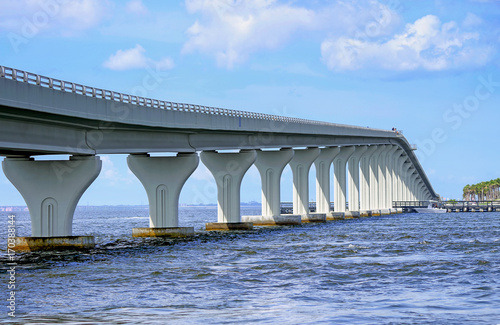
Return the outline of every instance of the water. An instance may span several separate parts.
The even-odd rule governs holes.
[[[131,239],[131,228],[148,226],[147,210],[143,207],[105,208],[79,207],[75,216],[74,233],[80,235],[96,235],[97,248],[87,253],[32,253],[17,256],[16,277],[16,322],[31,323],[198,324],[232,324],[236,323],[287,324],[500,324],[500,213],[451,213],[438,215],[412,214],[366,218],[291,227],[256,228],[252,231],[232,233],[208,233],[203,231],[205,222],[216,221],[216,208],[180,208],[180,224],[194,226],[198,234],[190,240]],[[7,277],[3,274],[0,293],[3,303],[1,320],[6,323],[13,321],[7,315]],[[18,235],[30,235],[28,213],[17,213]],[[245,207],[242,214],[258,214],[258,209]],[[4,239],[8,227],[5,221],[0,234]],[[5,250],[1,262],[6,270]]]

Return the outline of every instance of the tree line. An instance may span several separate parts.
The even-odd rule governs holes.
[[[476,184],[470,185],[466,185],[463,189],[463,200],[468,201],[476,201],[495,200],[500,199],[500,178],[492,180],[483,182]]]

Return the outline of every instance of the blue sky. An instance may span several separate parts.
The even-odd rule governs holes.
[[[500,0],[431,1],[364,0],[354,1],[212,0],[161,1],[63,0],[1,0],[0,5],[0,64],[74,82],[153,98],[307,118],[332,122],[388,129],[395,127],[402,130],[410,142],[418,145],[417,153],[436,191],[446,198],[460,198],[464,185],[500,177],[500,151],[498,145],[500,90]],[[80,204],[147,204],[146,192],[126,166],[126,155],[102,155],[104,165],[100,176],[83,196]],[[201,165],[182,189],[181,203],[216,203],[215,183],[207,169]],[[256,168],[251,167],[242,184],[242,201],[260,201],[260,180]],[[1,173],[0,178],[0,205],[25,205],[22,197]],[[291,172],[288,167],[282,176],[282,200],[292,200]]]

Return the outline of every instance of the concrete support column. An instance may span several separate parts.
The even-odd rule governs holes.
[[[423,194],[425,199],[428,200],[430,199],[430,194],[427,188],[426,189],[425,187],[424,192]]]
[[[415,185],[417,177],[417,173],[415,169],[411,169],[410,182],[410,198],[412,201],[416,201],[415,189]]]
[[[386,180],[387,172],[387,157],[392,149],[392,145],[385,145],[385,149],[381,153],[378,160],[378,181],[379,187],[378,189],[379,193],[378,200],[378,205],[381,210],[387,209],[386,204],[386,200],[387,192],[386,194],[387,184],[387,178]]]
[[[401,155],[397,158],[396,165],[395,173],[396,177],[396,187],[397,191],[396,196],[396,201],[402,201],[403,199],[403,170],[402,170],[407,157],[404,153],[405,152],[401,150]]]
[[[386,185],[385,198],[384,207],[387,209],[392,209],[392,203],[394,196],[394,191],[395,193],[393,179],[394,169],[393,171],[394,166],[395,154],[399,147],[394,144],[387,154],[386,165]]]
[[[379,145],[372,155],[370,161],[370,187],[369,192],[370,190],[369,209],[372,210],[380,210],[379,199],[379,175],[378,168],[379,170],[378,161],[381,153],[386,149],[386,145]]]
[[[424,184],[422,180],[421,179],[418,185],[417,192],[417,199],[420,200],[424,200],[423,196]]]
[[[293,215],[281,215],[280,198],[280,181],[283,170],[292,158],[294,154],[293,149],[282,149],[278,151],[265,151],[257,150],[257,156],[255,164],[261,176],[262,192],[262,214],[259,216],[242,216],[242,222],[251,222],[255,225],[263,226],[286,225],[295,225],[301,223],[301,217]]]
[[[331,198],[330,193],[330,168],[334,159],[340,151],[340,147],[332,147],[328,148],[323,148],[314,163],[316,168],[316,211],[319,213],[323,213],[330,214],[330,202]]]
[[[369,211],[370,207],[370,160],[375,151],[379,148],[375,145],[373,146],[369,146],[365,152],[361,157],[360,164],[361,175],[360,176],[360,211]]]
[[[398,208],[394,208],[394,201],[400,201],[399,191],[400,183],[400,171],[402,163],[402,156],[404,152],[400,147],[397,147],[396,150],[392,156],[391,165],[391,170],[392,186],[391,193],[392,193],[389,203],[391,209],[391,213],[399,213],[401,210]]]
[[[346,166],[349,158],[355,150],[355,146],[351,146],[347,147],[341,147],[339,154],[335,157],[333,161],[334,169],[334,212],[346,212],[346,194],[347,190],[346,177]]]
[[[278,151],[264,151],[258,150],[255,165],[259,171],[262,183],[262,215],[272,217],[280,215],[280,182],[282,173],[285,167],[290,162],[295,152],[291,149],[282,149]]]
[[[199,158],[197,154],[193,153],[180,153],[173,157],[151,157],[147,154],[143,155],[128,155],[127,160],[129,168],[140,181],[144,187],[148,196],[149,206],[150,228],[133,228],[133,237],[185,236],[183,235],[193,235],[194,231],[192,227],[179,228],[178,217],[178,206],[180,193],[182,188],[186,181],[198,166],[199,162]]]
[[[296,149],[293,157],[289,163],[293,174],[293,214],[301,215],[305,216],[309,215],[309,172],[312,164],[320,154],[320,148],[307,148],[309,149],[297,150]]]
[[[72,224],[74,212],[79,200],[85,191],[99,175],[102,165],[100,158],[95,156],[72,156],[69,160],[37,161],[31,158],[5,158],[2,164],[5,175],[19,191],[26,202],[30,213],[32,230],[32,237],[21,237],[16,239],[16,249],[25,250],[51,249],[64,247],[89,248],[94,246],[94,236],[72,237]],[[34,237],[64,237],[54,241],[46,238],[40,239]]]
[[[402,169],[402,200],[404,201],[408,201],[410,200],[409,193],[409,182],[410,170],[412,166],[412,164],[408,162],[404,162]]]
[[[415,195],[417,200],[422,200],[422,197],[420,193],[423,182],[419,175],[416,180],[415,191]]]
[[[217,185],[218,197],[218,223],[207,223],[206,228],[208,230],[252,229],[252,223],[241,223],[240,206],[240,196],[241,182],[246,172],[256,159],[256,154],[255,150],[242,150],[238,153],[220,153],[213,151],[205,151],[200,154],[201,160],[214,176]]]
[[[353,154],[349,157],[348,164],[348,174],[349,208],[351,212],[360,210],[360,160],[363,154],[367,151],[368,147],[366,146],[356,146]]]
[[[412,165],[411,165],[407,172],[406,177],[406,200],[408,201],[412,201],[412,194],[411,196],[412,188],[412,178],[413,172],[414,170]]]

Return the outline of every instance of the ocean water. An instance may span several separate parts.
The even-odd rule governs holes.
[[[217,221],[216,208],[180,208],[180,222],[182,226],[195,226],[196,237],[177,240],[151,239],[135,239],[131,237],[132,227],[148,227],[148,210],[144,207],[78,207],[74,222],[74,235],[95,235],[98,247],[88,252],[31,253],[15,255],[15,318],[8,317],[9,279],[6,253],[7,213],[3,213],[0,226],[2,275],[0,294],[2,305],[0,318],[3,323],[128,324],[443,324],[500,324],[500,213],[405,214],[285,227],[257,227],[251,231],[221,233],[204,231],[204,223]],[[29,216],[24,212],[16,214],[17,236],[30,235]],[[242,207],[242,214],[259,214],[259,208]]]

